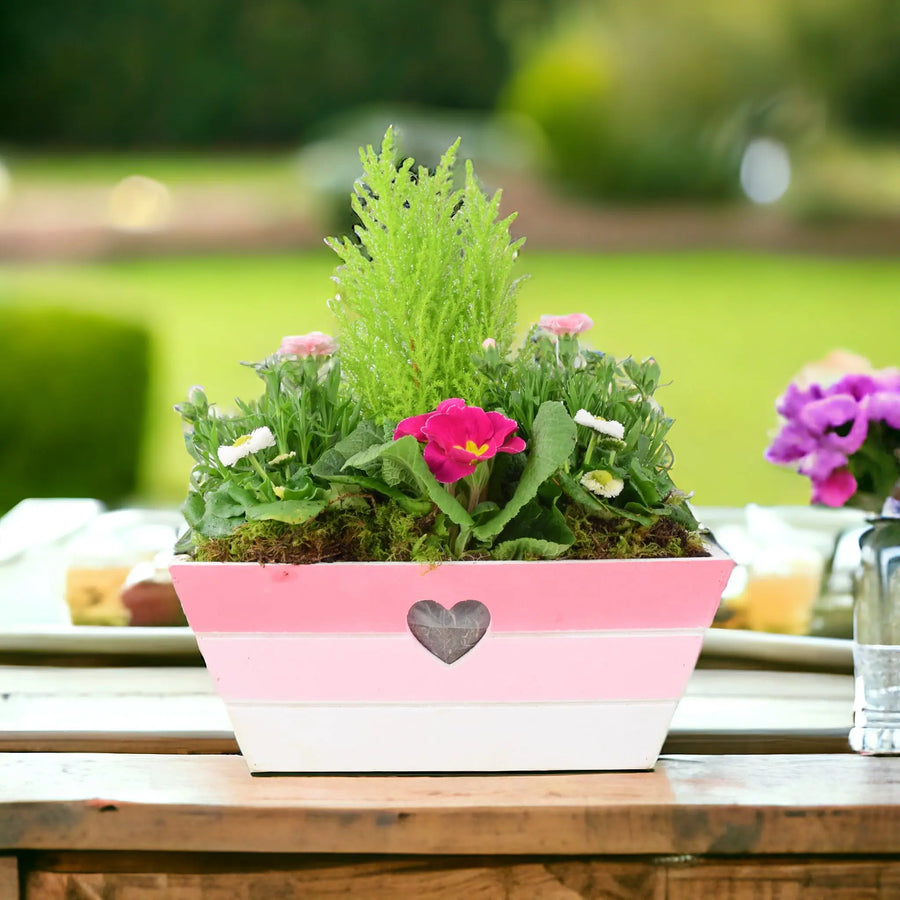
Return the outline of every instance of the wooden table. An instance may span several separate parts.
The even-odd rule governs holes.
[[[29,898],[284,898],[354,894],[364,898],[485,897],[555,898],[598,897],[704,900],[708,898],[895,898],[900,896],[900,761],[854,756],[677,756],[664,758],[650,773],[376,777],[318,776],[252,777],[238,756],[0,753],[0,855],[0,898]]]
[[[662,759],[653,772],[453,776],[321,776],[251,777],[237,749],[225,711],[204,668],[0,666],[0,786],[0,900],[29,898],[228,900],[336,896],[352,892],[362,897],[674,898],[678,900],[717,898],[900,898],[900,759],[863,758],[846,752],[852,695],[851,675],[697,669],[676,715]]]

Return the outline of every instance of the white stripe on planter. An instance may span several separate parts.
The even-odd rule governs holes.
[[[252,772],[425,772],[652,769],[678,701],[545,704],[422,705],[376,704],[333,706],[229,702],[227,706],[240,748]]]
[[[223,699],[309,702],[380,701],[403,702],[486,702],[632,700],[676,699],[682,694],[702,646],[702,630],[673,632],[504,634],[500,637],[489,631],[467,654],[449,666],[425,649],[410,633],[393,635],[198,635],[199,646]]]

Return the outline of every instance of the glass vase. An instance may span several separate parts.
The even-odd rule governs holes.
[[[860,564],[854,583],[854,632],[853,649],[855,680],[854,722],[849,738],[853,751],[868,755],[900,755],[900,518],[884,517],[876,520],[860,537]]]

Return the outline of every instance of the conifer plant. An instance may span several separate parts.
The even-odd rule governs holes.
[[[393,132],[389,129],[379,150],[361,149],[363,175],[354,186],[350,202],[359,220],[354,234],[326,240],[340,260],[334,275],[338,290],[330,305],[338,326],[336,339],[318,332],[285,337],[275,353],[254,366],[264,383],[261,396],[228,412],[215,407],[197,386],[177,408],[186,426],[186,444],[194,460],[184,512],[189,528],[178,548],[199,560],[314,563],[341,560],[438,562],[463,559],[626,558],[706,555],[687,497],[671,480],[670,421],[654,398],[660,375],[656,360],[621,360],[584,346],[582,335],[593,323],[583,314],[541,316],[516,347],[516,263],[523,241],[510,238],[511,217],[499,217],[500,194],[485,195],[468,160],[460,186],[454,179],[459,140],[449,147],[433,172],[398,156]]]

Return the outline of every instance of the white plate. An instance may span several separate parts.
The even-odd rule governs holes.
[[[705,657],[739,659],[787,664],[824,671],[852,672],[853,668],[852,641],[843,639],[785,635],[734,629],[710,628],[705,635],[701,655]]]
[[[149,655],[196,655],[198,651],[196,640],[190,628],[186,626],[158,627],[136,627],[51,625],[8,626],[0,632],[0,652],[22,652],[76,654],[112,654],[119,653]]]

